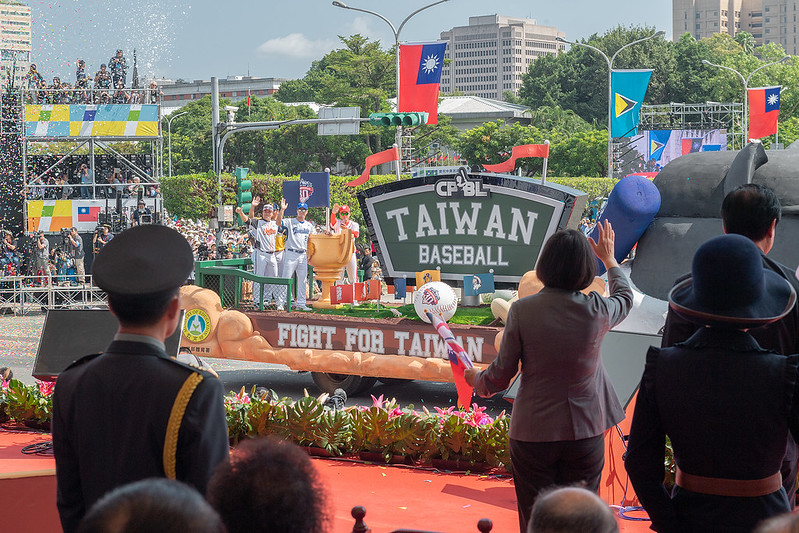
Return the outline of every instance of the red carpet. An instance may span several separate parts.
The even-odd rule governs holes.
[[[482,518],[490,518],[494,524],[493,531],[502,533],[519,531],[513,482],[509,477],[451,474],[430,470],[385,466],[315,458],[314,463],[328,488],[329,502],[333,518],[331,533],[349,533],[355,521],[350,514],[352,507],[360,505],[366,508],[365,523],[376,533],[386,533],[398,528],[450,532],[477,532],[477,521]],[[51,436],[28,432],[0,429],[0,499],[3,503],[3,531],[60,532],[55,500],[54,459],[50,456],[22,455],[21,448],[28,444],[49,440]],[[608,454],[601,492],[603,499],[616,506],[622,502],[626,477],[620,458],[623,448],[615,431],[607,436]],[[621,532],[648,532],[649,521],[637,522],[619,520]],[[626,495],[632,497],[631,488]]]

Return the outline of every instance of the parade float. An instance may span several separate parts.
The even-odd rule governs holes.
[[[532,270],[545,241],[558,229],[578,227],[587,196],[576,189],[528,178],[492,173],[471,173],[462,167],[457,173],[394,182],[359,192],[359,201],[388,286],[398,279],[412,279],[419,270],[435,270],[451,287],[461,285],[465,276],[491,272],[498,286],[515,289],[525,273]],[[318,386],[329,393],[340,387],[351,393],[366,391],[379,377],[445,382],[454,381],[445,342],[430,324],[404,317],[380,318],[357,318],[319,313],[247,310],[241,307],[223,308],[221,294],[230,283],[217,280],[216,291],[196,286],[184,286],[180,295],[186,314],[182,343],[199,356],[283,364],[292,369],[311,372]],[[322,280],[322,295],[313,308],[335,307],[329,301],[331,284],[340,277],[353,243],[345,234],[310,236],[307,259]],[[485,367],[496,358],[501,327],[449,324],[453,335],[477,368]]]

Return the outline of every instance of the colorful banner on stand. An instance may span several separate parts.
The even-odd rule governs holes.
[[[653,70],[649,70],[613,70],[611,76],[611,136],[615,138],[622,137],[630,137],[638,134],[639,114]]]
[[[463,291],[464,296],[475,296],[486,293],[493,293],[495,290],[495,286],[493,273],[485,273],[471,276],[464,276],[464,287]]]
[[[26,206],[27,216],[26,227],[29,232],[42,231],[50,233],[55,233],[75,226],[79,232],[86,232],[95,231],[100,213],[107,208],[114,209],[116,205],[116,200],[100,200],[28,200]],[[137,197],[122,199],[123,215],[129,217],[137,205]],[[146,206],[155,213],[157,209],[156,198],[144,198]],[[157,202],[160,206],[160,198]]]
[[[25,105],[25,137],[53,137],[76,138],[101,137],[157,137],[159,133],[158,105],[146,104],[107,104],[87,105],[43,104],[43,105]]]

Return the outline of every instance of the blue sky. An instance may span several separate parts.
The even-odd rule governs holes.
[[[393,44],[394,36],[385,21],[367,14],[335,7],[330,0],[242,0],[225,2],[180,0],[28,0],[33,16],[33,58],[42,73],[50,77],[57,75],[70,82],[74,81],[74,62],[80,57],[87,61],[87,72],[93,73],[121,47],[132,66],[132,49],[136,47],[141,75],[193,80],[235,75],[295,78],[302,77],[312,62],[339,45],[338,35],[362,34],[372,39],[379,39],[385,48]],[[577,39],[605,31],[619,24],[653,26],[671,36],[671,2],[667,0],[626,1],[616,0],[505,1],[452,0],[416,14],[405,26],[400,35],[400,41],[425,41],[437,39],[440,32],[455,26],[468,25],[469,16],[497,14],[536,19],[539,24],[555,26],[566,33],[567,39]],[[347,0],[349,5],[379,12],[398,26],[406,16],[429,2],[425,0],[398,2],[382,0]]]

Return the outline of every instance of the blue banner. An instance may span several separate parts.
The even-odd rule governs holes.
[[[296,216],[296,205],[301,202],[308,204],[309,208],[318,207],[330,207],[330,184],[328,172],[306,172],[300,174],[300,179],[297,181],[283,181],[283,196],[288,204],[288,206],[284,214],[287,216]]]
[[[406,278],[394,278],[394,299],[403,299],[407,296],[406,283]]]
[[[652,70],[613,70],[611,77],[611,137],[628,137],[637,135],[640,111],[652,72]]]
[[[464,276],[464,296],[474,296],[485,293],[491,293],[495,292],[494,277],[492,273],[487,273],[470,276]]]
[[[660,161],[666,146],[670,138],[672,130],[651,130],[649,133],[649,154],[648,161],[654,160],[656,162]]]

